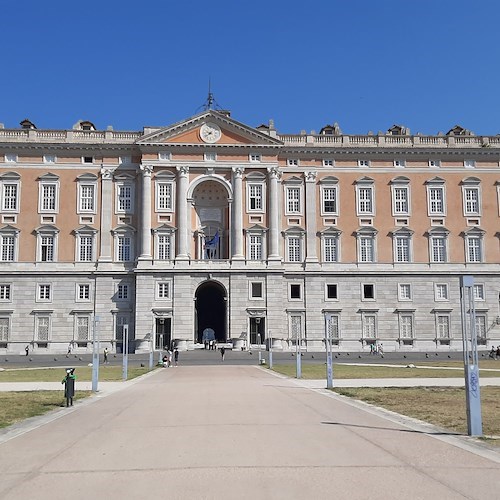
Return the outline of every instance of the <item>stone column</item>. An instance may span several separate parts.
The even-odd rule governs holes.
[[[243,244],[243,184],[242,179],[244,171],[244,167],[235,167],[233,170],[233,201],[232,205],[233,209],[232,232],[232,240],[233,244],[232,259],[237,260],[244,259]]]
[[[281,176],[280,170],[276,167],[272,167],[268,169],[269,197],[269,251],[268,260],[281,260],[279,249],[279,234],[280,224],[279,201],[278,182]]]
[[[316,235],[317,230],[316,225],[316,183],[317,173],[314,171],[310,171],[304,173],[305,179],[305,203],[306,225],[307,234],[306,245],[306,262],[318,262],[317,254]]]
[[[177,185],[177,209],[178,247],[178,251],[176,256],[176,260],[186,260],[189,258],[188,253],[188,232],[189,228],[187,195],[189,180],[188,176],[189,174],[189,167],[185,166],[177,167],[178,176]]]
[[[140,169],[142,173],[142,185],[141,208],[141,221],[140,244],[141,251],[139,259],[151,259],[152,256],[151,251],[151,191],[152,193],[151,179],[154,166],[141,164]]]
[[[114,168],[101,167],[101,217],[100,240],[100,247],[98,260],[101,262],[112,262],[112,241],[111,228],[113,209],[113,176]]]

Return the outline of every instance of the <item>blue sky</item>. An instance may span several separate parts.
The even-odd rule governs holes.
[[[397,122],[410,128],[412,133],[434,134],[459,124],[483,136],[500,134],[500,38],[499,34],[500,4],[497,0],[425,0],[396,2],[387,0],[318,0],[314,2],[291,0],[256,0],[249,2],[225,0],[168,1],[90,0],[79,2],[68,0],[0,0],[2,70],[0,74],[0,121],[8,128],[18,127],[20,120],[29,118],[40,128],[70,128],[79,118],[93,121],[100,130],[111,124],[115,130],[140,130],[144,126],[166,126],[198,113],[206,98],[210,77],[216,101],[236,119],[254,127],[273,118],[279,133],[318,130],[326,124],[338,122],[344,133],[359,134],[384,131]]]

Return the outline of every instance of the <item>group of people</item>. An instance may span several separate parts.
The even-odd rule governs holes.
[[[163,365],[165,367],[171,367],[172,365],[172,358],[174,365],[172,366],[178,367],[179,352],[177,348],[175,348],[173,354],[171,350],[168,350],[165,354],[162,359]]]
[[[374,343],[375,344],[370,344],[370,354],[373,355],[378,355],[376,354],[383,355],[384,353],[383,345],[382,343],[378,344]]]
[[[494,346],[492,346],[490,351],[489,354],[489,358],[496,359],[500,359],[500,346],[497,346],[496,350]]]

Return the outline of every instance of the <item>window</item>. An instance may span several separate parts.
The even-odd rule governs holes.
[[[134,209],[133,198],[133,185],[128,183],[118,183],[116,187],[117,191],[117,213],[133,213]]]
[[[40,261],[45,262],[54,261],[54,236],[46,236],[42,235],[40,238]]]
[[[323,248],[324,262],[339,262],[339,254],[338,250],[339,242],[339,235],[329,235],[322,238],[323,242]]]
[[[171,260],[171,236],[168,234],[159,234],[157,239],[158,243],[158,260]]]
[[[117,235],[117,261],[123,262],[130,261],[132,258],[131,250],[132,246],[132,240],[130,236],[122,235]]]
[[[324,167],[333,167],[335,164],[333,159],[323,159],[322,163]]]
[[[369,160],[358,160],[358,167],[369,167],[370,165],[370,164]]]
[[[247,185],[248,193],[248,210],[251,211],[259,211],[259,212],[263,211],[263,184],[258,184],[250,183]]]
[[[301,288],[301,284],[290,284],[289,287],[289,296],[290,300],[300,300],[302,297]]]
[[[469,168],[475,168],[476,164],[475,160],[464,160],[464,167]]]
[[[301,238],[297,236],[291,236],[287,238],[287,260],[290,262],[302,262],[301,247]]]
[[[132,157],[128,155],[126,156],[120,156],[119,159],[119,163],[121,164],[130,165],[132,162]]]
[[[374,300],[375,298],[375,285],[371,284],[362,284],[362,300]]]
[[[299,313],[289,314],[289,340],[293,346],[301,345],[304,338],[303,325],[304,327],[303,315]]]
[[[158,212],[167,211],[173,211],[173,182],[156,182],[156,191],[157,197],[156,201],[157,203],[156,209]]]
[[[262,235],[258,234],[249,234],[249,260],[262,260],[263,256],[263,239]]]
[[[128,300],[129,298],[129,285],[127,284],[118,284],[117,289],[117,299],[120,300]]]
[[[326,287],[326,299],[333,300],[337,300],[338,298],[338,285],[336,284],[327,284]]]
[[[56,156],[51,154],[47,154],[43,156],[43,159],[44,163],[55,163],[56,161]]]
[[[18,203],[19,195],[19,182],[14,182],[4,181],[2,184],[2,211],[7,212],[18,212],[19,208],[19,201]]]
[[[87,302],[90,301],[90,284],[77,284],[77,301]]]
[[[78,342],[85,342],[90,340],[90,319],[89,315],[76,315],[76,329],[75,340]]]
[[[448,258],[448,236],[449,232],[446,228],[442,227],[435,227],[428,232],[427,235],[429,238],[429,245],[430,263],[443,263],[447,262]]]
[[[296,158],[288,158],[287,161],[287,166],[298,166],[299,164],[299,160]]]
[[[484,286],[483,284],[474,284],[473,288],[474,298],[477,301],[484,301],[485,299]]]
[[[334,344],[338,344],[340,337],[340,313],[332,313],[330,314],[326,314],[326,318],[327,332],[328,337]]]
[[[393,185],[391,187],[392,191],[393,213],[394,216],[403,215],[410,215],[409,193],[409,186]]]
[[[94,162],[94,158],[91,156],[83,156],[82,159],[82,163],[88,164],[92,164]]]
[[[251,282],[250,287],[250,297],[253,299],[262,299],[263,297],[263,283],[261,282]]]
[[[477,343],[481,345],[486,345],[487,327],[487,321],[486,314],[482,313],[476,313],[475,318],[475,326],[477,339]]]
[[[171,159],[171,153],[169,152],[160,152],[158,155],[158,159],[161,161],[170,161]]]
[[[249,159],[250,162],[255,163],[261,162],[261,155],[259,154],[250,154]]]
[[[448,293],[448,284],[444,283],[438,283],[436,284],[435,285],[435,300],[438,301],[448,301],[449,298]]]
[[[18,158],[16,154],[11,154],[7,153],[9,154],[5,154],[5,162],[12,163],[13,163],[17,162]]]
[[[5,262],[11,262],[15,261],[16,257],[16,248],[18,233],[17,229],[16,231],[10,231],[0,232],[0,261]]]
[[[480,202],[480,194],[479,187],[463,187],[463,197],[464,211],[464,215],[468,216],[471,215],[481,215]]]
[[[444,186],[428,186],[427,192],[428,194],[428,216],[439,215],[445,215],[445,195]]]
[[[394,164],[393,162],[394,167],[405,167],[406,165],[406,161],[404,160],[394,160]]]
[[[157,285],[157,298],[160,299],[169,299],[170,297],[170,283],[168,282],[158,282]]]
[[[79,184],[79,212],[91,213],[95,213],[95,184]]]
[[[437,337],[438,341],[448,341],[450,337],[450,319],[449,314],[436,313],[436,323]]]
[[[337,190],[338,190],[337,186],[322,186],[321,190],[322,196],[322,215],[334,215],[338,214],[337,198],[338,198],[337,194]]]
[[[7,302],[11,301],[11,284],[0,284],[0,301]]]
[[[404,312],[406,313],[401,312],[399,315],[399,336],[401,340],[406,341],[412,340],[414,336],[413,319],[413,314]]]
[[[77,233],[77,261],[82,262],[92,262],[94,259],[94,235],[81,234]]]
[[[39,284],[38,286],[37,297],[38,301],[49,302],[51,301],[51,285],[49,284]]]
[[[429,160],[429,167],[440,167],[441,165],[441,161],[439,160]]]
[[[356,188],[357,200],[357,216],[370,215],[375,215],[374,206],[374,185],[368,185],[365,181],[361,184],[357,184]]]
[[[49,173],[39,177],[39,213],[54,213],[58,211],[59,195],[59,179],[56,175]]]
[[[50,338],[50,316],[37,315],[35,319],[35,340],[39,343],[43,344],[48,342]]]
[[[466,241],[467,248],[467,252],[466,256],[467,258],[467,262],[482,262],[482,244],[481,237],[477,236],[467,236]]]
[[[216,153],[214,152],[208,152],[204,154],[204,157],[205,161],[216,161],[217,157]]]
[[[398,300],[403,301],[408,301],[412,300],[412,293],[411,284],[405,284],[399,284],[398,287]]]
[[[411,262],[412,258],[411,253],[411,244],[413,232],[404,226],[403,228],[397,230],[392,232],[394,257],[394,262],[402,263],[406,263]]]
[[[10,321],[9,317],[0,317],[0,343],[6,344],[9,340],[10,326]]]
[[[371,340],[375,340],[377,336],[376,333],[376,314],[372,313],[368,313],[364,312],[362,316],[362,334],[364,339]]]
[[[286,214],[296,214],[301,213],[301,187],[286,187]]]
[[[358,262],[376,262],[376,239],[377,231],[372,227],[361,227],[355,234],[357,238]]]

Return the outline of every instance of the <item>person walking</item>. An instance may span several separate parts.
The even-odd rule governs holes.
[[[26,345],[25,350],[25,356],[28,356],[29,354],[29,345]]]
[[[178,365],[179,352],[177,348],[175,348],[174,353],[174,366],[177,367]]]
[[[221,356],[221,360],[224,361],[225,355],[225,349],[226,348],[222,347],[220,349]]]
[[[63,379],[61,383],[65,385],[65,389],[64,393],[66,401],[66,407],[73,406],[73,400],[75,393],[75,387],[76,375],[74,374],[75,368],[70,368],[66,370],[66,375]]]
[[[104,364],[107,364],[108,362],[108,351],[107,346],[104,350],[103,355],[103,360]]]

